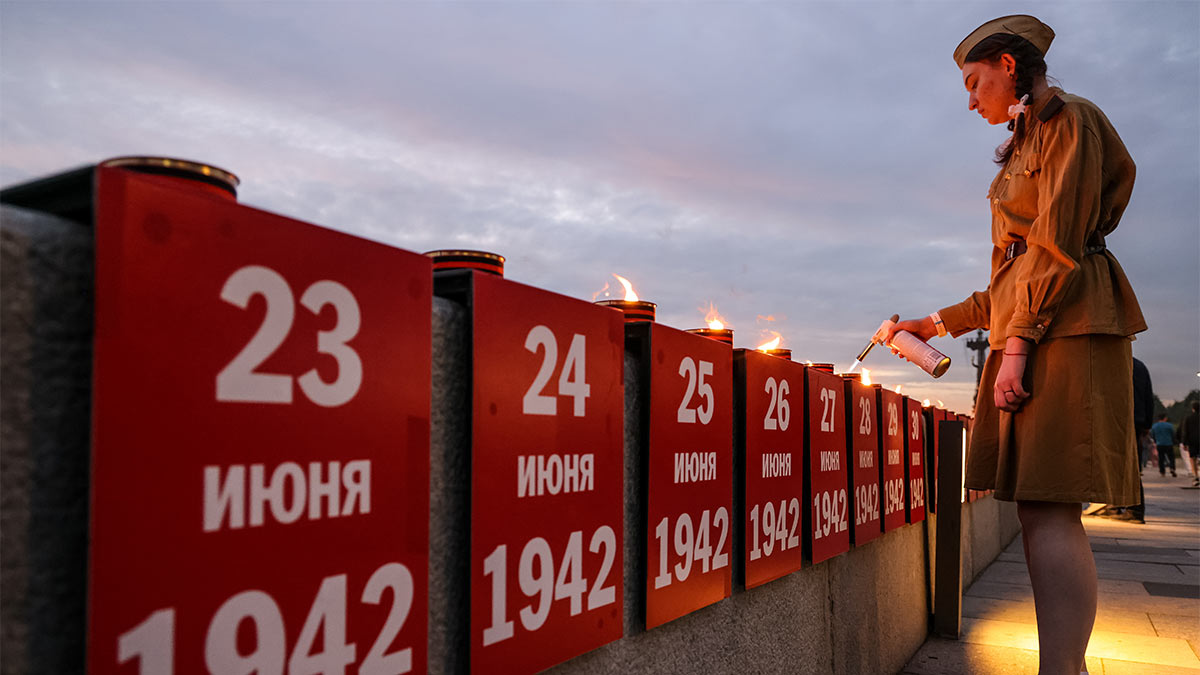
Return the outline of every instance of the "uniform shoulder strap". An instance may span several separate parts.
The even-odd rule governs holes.
[[[1039,113],[1037,118],[1043,123],[1048,121],[1061,111],[1066,103],[1056,94],[1050,99]]]

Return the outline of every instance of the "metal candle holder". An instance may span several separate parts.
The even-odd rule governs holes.
[[[433,271],[467,269],[477,270],[504,277],[504,271],[505,257],[498,254],[477,250],[446,249],[426,252],[425,255],[433,259]]]
[[[732,346],[733,342],[733,329],[696,328],[687,330],[686,332],[709,338]]]
[[[615,308],[623,312],[626,323],[654,322],[656,314],[656,304],[652,302],[609,299],[594,302],[595,304]]]

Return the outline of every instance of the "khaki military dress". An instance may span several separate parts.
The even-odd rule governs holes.
[[[978,328],[988,328],[991,351],[984,366],[967,460],[966,488],[995,490],[995,497],[1005,500],[1134,504],[1139,500],[1132,399],[1132,336],[1146,328],[1136,297],[1118,261],[1105,245],[1105,237],[1116,228],[1132,192],[1136,166],[1104,113],[1089,101],[1053,87],[1037,98],[1026,113],[1027,135],[994,180],[988,194],[992,215],[991,278],[989,288],[939,312],[948,331],[956,336]],[[1002,412],[994,406],[993,389],[1007,338],[1016,335],[1038,343],[1026,365],[1024,385],[1031,395],[1017,413]]]

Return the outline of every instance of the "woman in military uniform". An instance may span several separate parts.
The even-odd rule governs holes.
[[[1077,673],[1084,669],[1084,655],[1095,617],[1098,590],[1095,564],[1081,520],[1081,501],[1130,506],[1139,500],[1132,404],[1131,336],[1147,328],[1131,286],[1104,238],[1116,228],[1133,189],[1135,165],[1111,123],[1094,103],[1047,84],[1045,58],[1055,32],[1033,16],[1017,15],[988,21],[966,37],[953,53],[969,95],[969,107],[991,124],[1008,124],[1014,135],[995,152],[1000,169],[987,194],[992,217],[991,277],[988,288],[924,318],[896,324],[923,339],[987,328],[991,350],[984,367],[967,461],[966,488],[994,491],[997,499],[1017,502],[1039,629],[1040,673]]]

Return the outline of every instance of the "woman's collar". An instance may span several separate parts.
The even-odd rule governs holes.
[[[1047,105],[1056,97],[1064,94],[1063,90],[1058,87],[1051,86],[1039,94],[1027,108],[1027,120],[1034,118],[1041,120],[1041,116]]]

